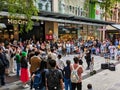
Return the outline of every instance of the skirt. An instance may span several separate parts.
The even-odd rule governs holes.
[[[26,68],[21,68],[21,72],[20,79],[23,83],[27,83],[25,82],[29,81],[29,76],[28,69]]]

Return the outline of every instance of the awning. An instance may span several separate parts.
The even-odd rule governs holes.
[[[118,30],[120,30],[120,24],[112,24],[110,25]]]
[[[110,25],[107,25],[106,28],[106,30],[118,30],[116,28]]]
[[[6,28],[6,25],[4,23],[0,23],[0,28]]]
[[[40,12],[39,16],[31,16],[33,17],[30,19],[40,20],[46,21],[50,21],[62,23],[78,24],[84,24],[91,25],[100,26],[114,24],[114,23],[101,20],[97,20],[84,17],[71,15],[64,14],[52,12],[40,11]],[[0,14],[2,16],[10,16],[10,13],[3,11],[1,11]],[[14,15],[18,15],[20,18],[25,19],[25,15],[23,14],[16,14]]]

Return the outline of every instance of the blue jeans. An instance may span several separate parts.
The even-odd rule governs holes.
[[[65,88],[65,90],[72,90],[71,84],[71,80],[69,79],[64,78]]]
[[[67,55],[68,53],[69,55],[71,51],[70,48],[66,48]]]
[[[16,63],[17,65],[17,76],[19,76],[20,68],[20,63]]]

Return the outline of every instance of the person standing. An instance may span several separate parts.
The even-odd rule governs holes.
[[[11,45],[11,47],[9,47],[10,53],[10,73],[13,74],[15,73],[14,60],[14,55],[15,57],[16,50],[15,46]]]
[[[4,56],[2,48],[0,46],[0,83],[2,86],[5,85],[5,69],[7,65],[6,61],[5,60],[5,56]]]
[[[23,88],[28,88],[29,86],[28,87],[27,83],[29,80],[28,66],[27,53],[26,52],[22,52],[21,63],[21,73],[20,80],[21,80],[23,84]]]
[[[40,67],[41,59],[39,56],[40,52],[39,54],[39,51],[36,51],[34,56],[31,57],[29,62],[31,66],[30,67],[30,75],[32,76],[33,73]],[[33,86],[33,82],[31,78],[31,90]]]
[[[35,89],[36,90],[46,90],[45,85],[45,74],[47,70],[47,62],[44,60],[42,60],[40,64],[40,65],[39,69],[34,72],[32,76],[33,82],[33,84],[35,84],[35,80],[34,82],[35,78],[35,75],[40,74],[42,78],[41,79],[41,83],[39,83],[38,87],[34,87]],[[38,79],[37,77],[36,79]],[[35,85],[33,85],[33,86],[34,86]]]
[[[63,69],[65,66],[63,61],[62,60],[62,55],[59,54],[58,57],[57,61],[56,61],[58,69],[61,69],[59,70],[63,71]]]
[[[67,41],[66,46],[66,52],[68,56],[71,52],[71,48],[70,50],[71,45],[69,41]]]
[[[17,67],[17,71],[16,75],[19,76],[20,75],[19,71],[20,73],[20,62],[21,56],[20,55],[20,51],[16,51],[16,53],[15,58]]]
[[[94,68],[94,57],[91,58],[90,67],[90,72],[93,72]]]
[[[72,82],[72,90],[76,90],[77,87],[77,90],[82,90],[82,73],[83,73],[83,69],[81,65],[79,65],[79,60],[78,57],[74,57],[74,64],[69,67],[71,68],[71,72],[72,72],[72,70],[77,70],[77,74],[79,78],[78,78],[79,79],[77,83],[74,82],[72,82],[72,79],[71,82]],[[72,74],[72,73],[71,74]]]
[[[86,58],[87,68],[86,67],[87,70],[90,69],[91,56],[91,52],[92,51],[88,50],[86,52],[85,60]]]
[[[47,70],[49,71],[46,72],[45,80],[46,78],[46,90],[64,90],[63,83],[63,76],[61,70],[57,69],[56,68],[56,61],[52,59],[48,61],[50,62],[49,63],[51,67],[52,68]]]
[[[72,90],[71,82],[70,77],[71,72],[70,68],[70,64],[71,64],[70,60],[67,60],[66,62],[67,66],[64,67],[63,72],[64,77],[65,89],[66,90]],[[68,88],[69,88],[70,89],[68,89]]]

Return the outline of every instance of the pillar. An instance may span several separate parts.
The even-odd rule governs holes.
[[[53,24],[54,29],[53,27],[54,37],[55,42],[58,38],[58,24],[59,23],[55,22]]]
[[[19,40],[19,32],[18,25],[13,25],[14,34],[14,38],[15,40]]]
[[[45,22],[45,35],[51,33],[51,30],[53,35],[55,42],[58,38],[58,23],[56,22]]]
[[[52,11],[54,12],[58,12],[59,11],[58,8],[58,0],[52,0]]]

